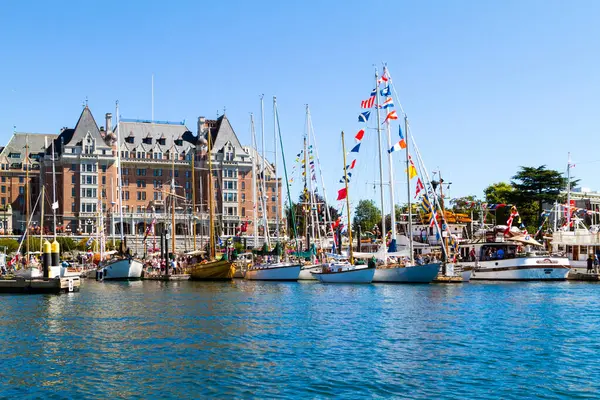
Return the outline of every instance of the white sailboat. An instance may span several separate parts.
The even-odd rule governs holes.
[[[348,223],[349,249],[349,259],[337,261],[322,265],[321,271],[311,272],[314,277],[322,283],[371,283],[373,279],[375,271],[374,267],[368,264],[358,265],[354,265],[354,261],[352,243],[352,229],[350,223],[351,219],[349,195],[348,190],[348,181],[345,146],[344,139],[344,132],[341,133],[344,168],[344,178],[346,193],[346,204]]]
[[[118,196],[119,218],[120,228],[121,250],[118,257],[100,263],[97,273],[97,280],[134,280],[141,279],[143,269],[143,265],[142,261],[134,258],[127,253],[126,249],[123,225],[122,196],[121,156],[120,144],[119,109],[117,101],[116,111],[117,127],[117,168]]]
[[[298,263],[282,262],[278,243],[274,254],[275,262],[267,262],[250,266],[246,271],[244,278],[248,280],[281,281],[297,281],[302,266]],[[261,197],[262,201],[264,234],[266,247],[269,248],[268,219],[268,212],[266,204],[266,191],[265,180],[266,176],[265,161],[264,118],[264,109],[263,96],[261,96],[261,119],[262,141],[262,190]],[[273,105],[275,124],[275,128],[278,132],[285,168],[285,156],[283,149],[279,127],[279,123],[275,96],[273,99]],[[279,194],[276,186],[275,192],[277,197],[276,214],[276,236],[279,240]],[[252,135],[255,136],[254,127],[252,123]],[[275,156],[275,168],[277,164],[277,153]],[[257,226],[255,226],[255,237],[257,234]],[[275,150],[277,147],[277,143],[275,143]],[[286,183],[287,181],[287,172],[286,174]],[[289,196],[289,187],[288,189],[288,198]]]

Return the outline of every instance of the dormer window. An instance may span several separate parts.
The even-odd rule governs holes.
[[[129,136],[125,138],[126,143],[132,143],[133,145],[134,141],[134,136]]]
[[[152,139],[151,137],[147,137],[143,139],[143,143],[146,144],[152,144]]]
[[[176,139],[174,142],[176,146],[182,146],[183,144],[183,140],[181,139]]]
[[[158,140],[158,144],[161,145],[166,145],[166,139],[164,138],[159,138]]]
[[[83,154],[93,154],[95,150],[95,141],[88,132],[88,134],[86,137],[83,142]]]

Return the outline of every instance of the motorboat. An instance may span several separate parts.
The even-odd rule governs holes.
[[[301,270],[302,265],[298,263],[276,262],[278,263],[260,264],[255,264],[247,269],[244,278],[248,280],[277,281],[297,281]]]
[[[365,284],[373,281],[374,274],[376,269],[373,267],[366,264],[358,265],[354,265],[347,261],[337,261],[322,265],[321,271],[311,272],[314,277],[322,283],[361,283]]]

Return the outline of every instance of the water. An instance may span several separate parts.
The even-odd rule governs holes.
[[[596,398],[600,390],[600,286],[586,283],[535,283],[428,285],[324,285],[316,283],[264,283],[239,280],[232,283],[166,282],[99,283],[85,280],[80,293],[57,296],[0,296],[0,398],[184,398],[321,398],[325,397],[370,398]]]

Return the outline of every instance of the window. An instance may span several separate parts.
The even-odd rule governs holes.
[[[162,200],[162,192],[156,192],[155,190],[154,195],[154,200]]]
[[[245,193],[242,193],[241,196],[242,203],[243,202],[245,201]]]
[[[1,177],[1,182],[6,182],[6,177],[4,176]]]
[[[176,139],[174,142],[176,146],[182,146],[183,144],[183,140],[181,139]]]
[[[102,189],[102,198],[106,198],[107,196],[107,194],[106,189]]]
[[[24,186],[20,186],[19,189],[19,194],[24,194]]]
[[[137,169],[136,171],[136,175],[139,176],[146,176],[146,169]]]
[[[24,183],[24,177],[20,176],[19,179],[19,183]]]
[[[245,183],[243,180],[241,183],[241,189],[244,190],[245,190]]]
[[[229,151],[225,153],[225,161],[233,161],[234,159],[234,153],[230,151]]]
[[[129,200],[129,192],[127,191],[122,191],[122,196],[121,196],[123,200]]]
[[[164,138],[160,138],[159,140],[158,138],[158,143],[161,145],[166,145],[166,139]]]
[[[276,206],[272,206],[272,212],[275,213],[277,212],[277,210]]]
[[[72,189],[72,197],[75,197],[76,195],[76,191],[74,187]]]
[[[230,202],[237,202],[237,193],[224,193],[223,196],[223,201]]]
[[[145,181],[141,180],[137,180],[136,182],[136,186],[139,188],[146,187],[146,185]]]
[[[102,176],[102,184],[105,185],[106,183],[106,176]]]
[[[185,189],[190,189],[191,187],[191,183],[188,181],[186,181],[185,184]]]
[[[134,136],[129,136],[124,140],[128,143],[134,143]]]
[[[71,212],[74,212],[72,213],[76,212],[76,203],[73,202],[71,206]]]
[[[241,209],[241,216],[244,217],[245,217],[245,209],[243,206]]]
[[[237,190],[237,182],[235,181],[224,181],[223,184],[224,189],[235,190]]]
[[[3,197],[1,200],[1,204],[4,205],[6,205],[6,198]]]
[[[1,188],[1,193],[6,193],[6,186],[3,185]]]
[[[176,170],[174,171],[175,175],[173,176],[178,177],[179,177],[179,170]]]
[[[160,152],[154,152],[153,154],[153,158],[156,159],[162,159],[163,157],[162,158],[162,153]]]
[[[152,139],[151,137],[147,137],[142,140],[144,144],[152,144]]]
[[[154,169],[153,172],[153,176],[162,176],[163,172],[163,170],[161,169]]]
[[[123,168],[121,172],[122,174],[123,175],[129,175],[129,169],[125,168],[124,169]]]
[[[144,192],[137,192],[137,199],[138,201],[142,200],[146,200],[146,193]]]
[[[9,158],[20,158],[20,153],[9,153]]]
[[[76,183],[76,177],[73,173],[72,178],[71,180],[73,185],[74,184]]]
[[[105,173],[106,173],[107,167],[106,165],[102,165],[101,168],[102,172]]]
[[[187,171],[186,169],[185,173],[185,177],[188,178],[192,177],[191,176],[191,171]]]

